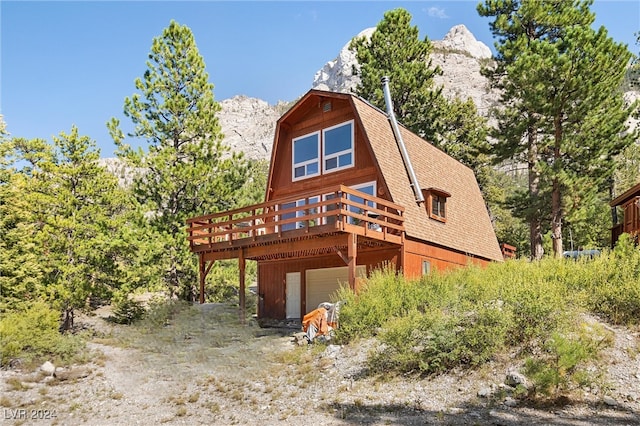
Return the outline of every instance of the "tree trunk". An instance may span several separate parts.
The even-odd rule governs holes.
[[[561,152],[560,148],[562,140],[562,121],[560,116],[556,115],[554,119],[554,147],[553,156],[554,166],[553,170],[555,174],[552,183],[551,228],[551,234],[554,257],[561,258],[563,250],[562,229],[562,218],[563,220],[562,203],[561,186],[557,175],[562,166],[560,165],[561,157]]]
[[[540,180],[540,175],[537,166],[538,155],[537,136],[537,128],[531,125],[528,129],[528,174],[529,194],[531,202],[536,208],[539,202]],[[531,250],[531,260],[540,260],[544,254],[544,250],[542,244],[542,226],[539,214],[531,214],[529,221],[530,240]]]
[[[552,240],[554,257],[558,258],[562,256],[563,249],[562,228],[562,218],[561,195],[560,185],[556,177],[553,181],[552,194],[552,209],[551,232],[551,236]]]
[[[66,333],[68,331],[73,329],[74,323],[74,310],[71,306],[71,308],[65,308],[63,311],[63,315],[62,322],[59,328],[59,332],[62,334]]]

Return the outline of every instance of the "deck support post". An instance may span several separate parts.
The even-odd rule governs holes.
[[[199,304],[203,304],[205,300],[205,289],[206,271],[205,267],[206,263],[204,259],[204,254],[201,253],[199,256]]]
[[[206,278],[212,267],[215,261],[211,260],[207,267],[207,262],[204,257],[204,253],[200,253],[199,256],[199,303],[201,304],[205,303],[205,286]]]
[[[348,277],[350,289],[357,292],[356,283],[356,269],[357,247],[357,235],[349,232],[347,240],[347,246],[348,251],[347,255],[348,259]]]
[[[239,249],[239,294],[240,320],[241,324],[245,323],[246,308],[245,305],[245,273],[246,265],[244,249]]]

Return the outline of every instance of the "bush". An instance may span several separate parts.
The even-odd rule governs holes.
[[[438,279],[439,275],[434,275],[432,281],[417,280],[407,281],[391,267],[373,271],[370,277],[365,280],[357,295],[347,287],[342,287],[338,292],[337,299],[346,302],[340,309],[340,327],[335,335],[338,341],[346,342],[358,337],[368,337],[376,334],[386,321],[391,318],[406,316],[410,312],[417,311],[424,312],[447,303],[452,296],[458,294],[455,290],[449,287],[449,283]]]
[[[143,328],[150,329],[155,329],[166,325],[181,311],[191,306],[189,302],[176,299],[168,299],[161,297],[154,298],[149,302],[146,314],[143,319],[139,323]]]
[[[6,365],[13,359],[19,358],[28,361],[36,361],[42,358],[53,358],[65,362],[77,355],[85,346],[83,338],[79,336],[69,335],[60,335],[59,330],[60,313],[51,309],[48,305],[42,302],[33,302],[25,310],[10,312],[4,315],[0,322],[0,366]]]
[[[587,281],[584,290],[587,295],[586,302],[588,309],[604,318],[613,324],[632,325],[640,324],[640,272],[640,251],[628,237],[628,234],[623,234],[613,252],[603,256],[591,265],[593,270],[591,274],[595,278]]]
[[[142,319],[146,312],[142,302],[137,301],[129,297],[125,296],[114,301],[113,316],[113,321],[119,324],[125,324],[129,325]]]
[[[640,324],[640,251],[632,244],[625,244],[592,260],[545,259],[535,262],[522,260],[490,264],[485,268],[469,267],[456,269],[445,273],[436,273],[411,281],[399,277],[392,268],[374,272],[357,295],[346,288],[341,289],[338,298],[347,302],[341,309],[340,326],[336,334],[338,343],[377,335],[383,344],[380,350],[369,358],[372,371],[419,372],[425,374],[443,372],[457,366],[475,366],[487,361],[505,346],[524,354],[542,352],[544,356],[529,360],[530,373],[538,378],[541,389],[562,388],[563,372],[575,357],[578,363],[595,355],[597,351],[581,355],[580,349],[592,344],[583,337],[576,341],[575,321],[587,309],[614,323]],[[571,371],[570,377],[573,382],[579,381],[579,373]],[[557,364],[551,363],[555,353]]]
[[[583,386],[590,383],[591,379],[585,369],[578,368],[583,364],[597,359],[600,350],[611,343],[608,337],[602,328],[587,327],[583,324],[578,332],[562,334],[558,332],[554,332],[544,345],[544,351],[542,355],[535,358],[527,358],[525,365],[525,373],[535,386],[534,391],[549,396],[555,396],[568,391],[575,385]]]
[[[415,311],[407,316],[389,321],[380,337],[386,348],[370,358],[370,366],[374,371],[383,372],[390,370],[401,372],[418,372],[422,374],[431,374],[440,373],[458,366],[469,367],[481,365],[504,347],[511,320],[510,312],[495,304],[475,306],[474,310],[463,312],[449,312],[437,309],[423,313]]]

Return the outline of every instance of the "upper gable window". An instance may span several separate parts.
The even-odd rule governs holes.
[[[343,123],[323,130],[323,142],[324,172],[332,172],[353,166],[354,137],[353,120]]]
[[[293,155],[292,180],[297,180],[319,175],[320,173],[320,147],[319,140],[320,132],[316,132],[297,138],[293,139]]]

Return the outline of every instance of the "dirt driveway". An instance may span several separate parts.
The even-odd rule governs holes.
[[[579,425],[623,425],[640,424],[640,366],[637,359],[637,334],[621,333],[611,353],[612,365],[606,387],[583,394],[582,402],[553,407],[529,407],[510,397],[503,383],[509,360],[496,361],[477,371],[458,371],[428,379],[409,377],[367,377],[364,363],[368,350],[374,350],[373,342],[357,342],[347,346],[327,345],[296,346],[292,337],[296,330],[262,329],[250,320],[247,325],[238,325],[236,312],[222,304],[187,309],[163,327],[154,330],[108,324],[98,315],[87,320],[99,333],[90,344],[94,362],[57,371],[55,379],[40,372],[0,371],[0,384],[3,424],[128,425],[137,424],[282,425],[413,425],[436,424],[459,425],[511,425],[534,424]]]

